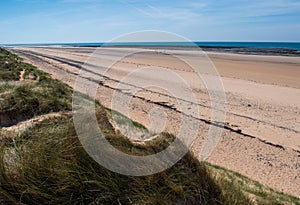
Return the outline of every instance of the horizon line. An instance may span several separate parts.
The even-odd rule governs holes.
[[[42,42],[36,43],[0,43],[0,46],[15,45],[52,45],[71,44],[85,44],[83,43],[89,44],[87,43],[94,44],[113,44],[132,43],[300,43],[300,41],[222,41],[214,41],[208,40],[210,41],[203,41],[195,40],[193,41],[138,41],[118,42],[100,41],[98,42],[94,41],[90,41],[66,42],[48,42],[40,43]]]

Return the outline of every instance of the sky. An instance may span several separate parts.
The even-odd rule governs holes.
[[[171,32],[177,34],[194,41],[271,41],[300,42],[300,0],[171,0],[54,0],[2,0],[0,4],[0,44],[23,43],[62,43],[85,42],[107,42],[119,36],[136,31],[149,30],[155,30]]]

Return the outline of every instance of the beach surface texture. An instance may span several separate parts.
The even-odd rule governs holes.
[[[217,146],[206,161],[240,173],[273,188],[295,196],[300,197],[300,57],[241,55],[235,54],[208,52],[207,54],[220,74],[226,95],[226,118],[222,137]],[[132,83],[120,86],[122,79],[135,70],[150,67],[158,67],[173,71],[187,80],[196,97],[200,115],[194,116],[201,127],[196,139],[192,144],[191,149],[196,156],[200,153],[204,139],[212,125],[210,114],[212,108],[209,97],[204,84],[200,82],[195,73],[189,66],[168,54],[168,49],[157,49],[153,50],[140,48],[136,50],[137,55],[126,55],[132,52],[132,48],[104,48],[97,51],[97,55],[105,65],[114,62],[100,82],[95,85],[97,89],[97,98],[105,107],[111,107],[111,100],[115,92],[131,96],[129,110],[130,118],[145,125],[151,131],[156,131],[148,116],[153,108],[159,107],[158,115],[164,112],[168,118],[163,130],[176,134],[180,125],[181,110],[177,104],[178,100],[162,89],[156,88],[145,88],[136,93],[136,88],[143,83],[149,84],[162,79],[154,75],[143,76],[138,74],[133,77]],[[97,48],[81,47],[10,47],[8,49],[44,71],[50,73],[53,77],[73,86],[83,65]],[[186,49],[176,49],[176,53],[192,61],[195,57],[195,51]],[[98,79],[99,68],[91,66],[83,66],[89,74],[89,80]],[[171,78],[165,78],[164,81],[171,87],[175,88],[179,85]],[[87,85],[82,84],[80,89],[85,90]],[[188,107],[189,99],[184,99]],[[164,119],[162,116],[157,119]]]

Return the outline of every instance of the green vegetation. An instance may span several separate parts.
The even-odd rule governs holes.
[[[220,188],[209,174],[205,166],[188,154],[173,167],[166,171],[155,175],[143,177],[129,177],[114,173],[100,166],[89,157],[81,146],[76,135],[71,117],[62,117],[49,120],[45,120],[21,133],[11,134],[2,142],[3,149],[1,154],[0,183],[1,181],[0,199],[7,204],[16,204],[20,202],[27,204],[99,204],[129,204],[133,202],[137,204],[167,204],[179,202],[186,204],[196,204],[200,201],[204,201],[210,204],[233,204],[222,197]],[[173,140],[173,136],[165,134],[155,140],[144,144],[134,144],[119,134],[117,134],[109,123],[105,109],[100,106],[96,109],[99,125],[112,145],[129,154],[140,155],[157,153],[168,146],[169,142]],[[243,204],[247,202],[247,198],[241,194],[237,204]]]
[[[117,124],[121,125],[132,126],[130,125],[127,124],[133,124],[131,125],[135,127],[136,128],[138,128],[145,131],[148,129],[143,125],[138,122],[134,121],[131,120],[124,115],[117,111],[109,109],[110,108],[105,108],[105,109],[108,113],[110,115],[108,115],[111,120],[113,117],[114,122],[115,120]]]
[[[71,100],[72,90],[64,85],[59,81],[48,78],[44,78],[38,82],[33,85],[24,85],[12,87],[8,87],[7,85],[0,87],[0,90],[4,90],[9,91],[1,95],[0,108],[0,115],[6,118],[0,124],[0,126],[10,125],[15,123],[21,120],[28,119],[34,116],[47,113],[71,110]]]
[[[132,202],[135,204],[167,204],[179,202],[184,202],[184,204],[196,204],[197,202],[204,201],[210,204],[231,204],[231,202],[222,197],[220,188],[210,176],[203,164],[198,163],[189,153],[173,167],[166,171],[155,175],[143,177],[129,177],[114,173],[102,167],[96,163],[88,156],[80,145],[75,132],[71,118],[59,118],[45,121],[19,135],[11,136],[11,140],[7,140],[2,145],[0,177],[1,186],[0,195],[0,201],[7,203],[16,204],[19,202],[26,204],[78,204],[129,204]],[[161,147],[160,140],[150,146],[146,145],[140,145],[136,146],[120,136],[113,139],[114,131],[110,130],[108,137],[113,144],[123,151],[134,154],[155,152],[157,148]],[[239,204],[244,204],[246,198],[239,197]],[[123,139],[123,143],[119,143],[119,139]],[[101,116],[105,119],[105,114]]]
[[[0,119],[6,119],[7,123],[15,124],[19,121],[43,114],[54,112],[60,112],[61,116],[41,120],[40,122],[29,126],[24,130],[0,131],[0,204],[231,204],[253,204],[253,200],[248,197],[250,192],[259,204],[285,203],[290,202],[298,203],[298,199],[281,194],[258,184],[245,177],[216,166],[205,163],[201,163],[189,152],[170,169],[154,175],[139,177],[124,176],[110,171],[97,164],[84,150],[77,137],[71,116],[64,113],[71,110],[71,101],[72,89],[59,81],[51,79],[48,75],[28,64],[24,64],[19,58],[1,49],[0,55],[1,59],[0,64],[2,66],[2,59],[10,59],[12,67],[0,67],[0,70],[8,71],[15,77],[1,76],[3,84],[0,84]],[[163,133],[153,140],[142,144],[134,143],[120,134],[111,124],[112,113],[116,116],[119,124],[128,124],[129,119],[119,113],[110,110],[97,103],[96,114],[99,126],[104,133],[108,141],[115,147],[121,151],[133,155],[147,155],[157,153],[166,148],[174,139],[172,135]],[[27,84],[14,84],[8,81],[19,80],[20,71],[25,69],[26,76],[35,76],[35,82]],[[138,129],[146,131],[144,126],[136,122],[131,122]],[[264,192],[259,193],[259,186]]]
[[[1,65],[0,74],[0,127],[12,125],[18,122],[32,117],[38,115],[62,111],[69,111],[72,109],[71,104],[72,89],[59,81],[53,79],[47,74],[37,69],[33,66],[27,63],[22,62],[20,58],[0,48],[0,67]],[[20,78],[21,71],[24,71],[23,78],[26,79],[29,75],[32,82],[20,82]],[[16,81],[19,81],[19,84]]]
[[[9,52],[2,48],[0,48],[0,81],[15,81],[20,80],[21,71],[24,71],[24,78],[36,79],[39,77],[44,77],[49,75],[37,69],[33,66],[27,63],[24,63],[20,57]]]
[[[0,79],[1,81],[6,80],[6,81],[11,80],[19,80],[20,73],[22,69],[20,66],[20,63],[21,59],[15,55],[12,54],[5,50],[1,48],[0,49],[0,64],[1,68],[0,73]]]
[[[226,187],[230,184],[236,187],[239,187],[240,191],[249,196],[252,196],[256,204],[278,205],[281,204],[295,204],[300,205],[300,199],[296,197],[290,196],[267,187],[236,172],[230,171],[222,167],[205,162],[207,168],[211,171],[214,176],[215,174],[215,179],[220,182],[222,178],[221,187]],[[231,187],[229,187],[224,190],[227,190]]]

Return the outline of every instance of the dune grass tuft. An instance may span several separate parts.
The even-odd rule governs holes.
[[[117,174],[102,167],[89,157],[82,147],[76,135],[71,117],[63,117],[45,121],[16,136],[10,141],[2,142],[2,148],[0,165],[0,201],[10,204],[129,204],[234,204],[251,204],[248,198],[235,190],[234,201],[223,197],[221,187],[216,183],[203,163],[199,162],[189,153],[171,168],[163,172],[154,175],[141,177],[133,177]],[[119,149],[138,156],[141,152],[151,154],[159,152],[166,144],[165,138],[172,138],[171,135],[164,134],[154,142],[143,145],[135,145],[122,136],[116,134],[114,129],[107,130],[109,140]],[[98,111],[98,117],[101,117],[100,121],[108,120],[104,112]],[[16,153],[12,156],[5,153]]]

